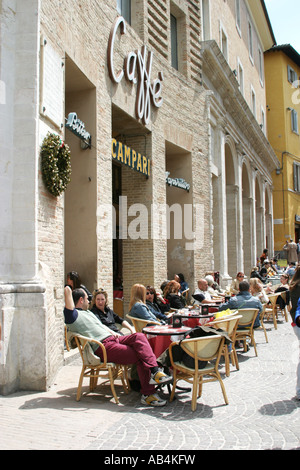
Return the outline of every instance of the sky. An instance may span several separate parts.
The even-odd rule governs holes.
[[[265,0],[265,2],[277,44],[277,45],[290,44],[300,55],[300,0]]]

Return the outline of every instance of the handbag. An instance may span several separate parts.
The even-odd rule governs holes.
[[[195,360],[181,348],[181,342],[188,337],[193,338],[208,336],[213,335],[221,335],[225,337],[225,343],[228,344],[232,342],[230,338],[226,332],[220,329],[216,329],[208,326],[198,326],[186,332],[181,340],[178,344],[173,346],[172,350],[172,354],[174,362],[182,362],[186,366],[193,369],[195,368]],[[169,349],[159,358],[161,363],[164,363],[165,366],[170,367],[171,363],[169,355]],[[208,361],[202,361],[198,360],[198,369],[203,369],[206,365]]]

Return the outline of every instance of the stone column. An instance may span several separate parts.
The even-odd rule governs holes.
[[[46,389],[48,364],[47,359],[47,324],[45,304],[45,287],[39,279],[38,263],[37,222],[38,193],[37,189],[39,153],[38,147],[39,83],[39,0],[16,0],[12,2],[5,0],[2,2],[1,19],[1,28],[2,40],[0,44],[1,78],[4,91],[1,120],[0,161],[4,170],[0,178],[0,205],[2,214],[0,231],[1,245],[0,268],[0,320],[2,327],[2,344],[0,371],[0,393],[9,393],[19,388],[35,390],[42,390]]]

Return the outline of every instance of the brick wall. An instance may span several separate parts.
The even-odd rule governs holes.
[[[165,171],[166,167],[166,142],[176,145],[182,153],[189,153],[190,157],[192,201],[204,205],[204,248],[190,254],[193,273],[189,273],[191,282],[195,284],[198,278],[211,268],[211,242],[209,228],[209,177],[207,159],[207,131],[205,93],[201,86],[201,64],[198,41],[200,15],[199,10],[199,1],[187,2],[176,1],[172,3],[176,13],[180,12],[184,16],[188,31],[185,37],[185,63],[184,74],[170,67],[169,19],[170,7],[166,0],[133,1],[136,7],[133,16],[133,28],[127,27],[126,37],[116,44],[115,59],[119,67],[128,51],[140,49],[146,41],[154,54],[152,74],[153,78],[162,70],[164,75],[163,90],[164,104],[159,110],[152,110],[151,120],[148,126],[144,126],[144,136],[139,139],[131,138],[130,145],[143,153],[145,135],[147,142],[147,154],[152,160],[151,174],[149,179],[127,168],[122,169],[123,195],[128,197],[128,206],[134,203],[143,203],[150,213],[152,203],[166,203]],[[90,0],[88,10],[68,0],[58,1],[44,0],[41,5],[41,32],[64,59],[66,53],[96,89],[96,130],[93,142],[96,161],[96,183],[95,196],[98,206],[112,203],[111,159],[112,117],[112,103],[135,119],[136,88],[124,80],[118,85],[112,84],[107,71],[107,43],[111,27],[117,14],[113,3]],[[62,289],[64,281],[64,196],[54,200],[46,191],[40,179],[38,220],[39,228],[39,259],[50,277],[47,286],[47,303],[49,311],[49,353],[51,364],[59,361],[57,353],[62,342]],[[136,282],[150,283],[158,287],[167,276],[168,257],[166,240],[125,240],[123,245],[124,255],[124,293],[128,304],[131,285]],[[112,241],[104,238],[99,230],[97,237],[95,284],[91,288],[102,286],[108,290],[112,304]],[[97,227],[105,215],[96,210],[90,225]],[[88,226],[86,243],[89,243]]]

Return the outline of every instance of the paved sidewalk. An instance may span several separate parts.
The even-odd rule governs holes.
[[[252,348],[246,353],[239,353],[240,371],[231,368],[230,377],[225,378],[223,362],[221,369],[230,405],[224,405],[221,389],[217,382],[203,385],[203,397],[198,399],[197,411],[192,412],[190,406],[190,393],[180,392],[175,401],[162,408],[155,409],[141,406],[139,393],[131,391],[129,395],[123,394],[121,386],[117,386],[117,392],[120,397],[120,405],[116,405],[111,397],[109,385],[101,388],[107,390],[107,395],[97,393],[83,396],[80,402],[75,401],[77,385],[81,367],[79,361],[72,362],[61,370],[53,387],[46,393],[20,392],[7,396],[0,396],[0,450],[10,449],[91,450],[107,450],[112,454],[118,450],[160,450],[180,452],[198,450],[261,450],[265,449],[300,450],[300,401],[295,399],[296,370],[299,354],[299,346],[290,324],[280,321],[276,332],[271,323],[267,325],[269,343],[265,342],[263,331],[255,331],[258,348],[257,359]],[[86,379],[83,390],[88,390]]]

